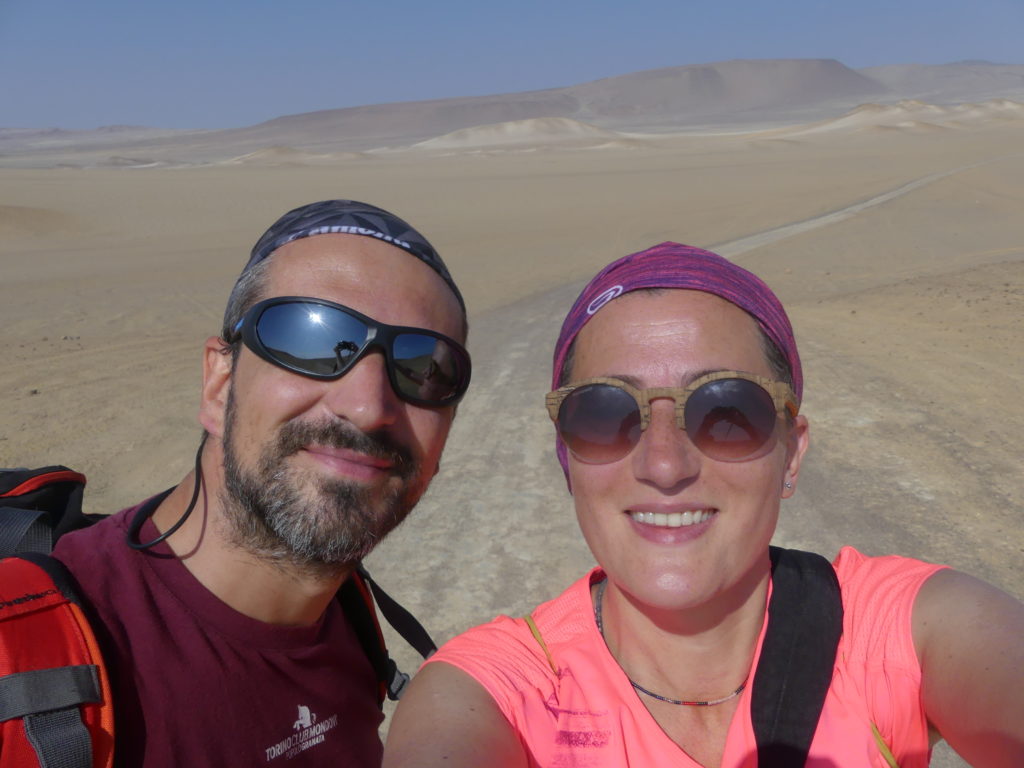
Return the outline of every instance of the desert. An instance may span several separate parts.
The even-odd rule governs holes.
[[[898,553],[959,567],[1024,598],[1024,472],[1024,215],[1024,93],[1001,80],[892,70],[886,87],[875,72],[783,62],[756,70],[774,89],[725,90],[692,113],[657,96],[664,81],[708,77],[691,71],[535,94],[283,117],[260,126],[221,132],[168,132],[127,128],[86,135],[0,131],[0,289],[4,358],[0,381],[7,403],[0,421],[0,466],[68,465],[87,474],[86,511],[110,513],[176,483],[188,470],[200,433],[196,418],[202,341],[218,332],[225,298],[255,239],[278,214],[307,201],[336,197],[365,200],[398,212],[426,234],[443,255],[469,306],[474,379],[457,417],[439,474],[421,505],[367,562],[377,579],[420,618],[439,642],[500,613],[520,616],[570,583],[591,564],[553,450],[554,434],[543,407],[558,324],[585,279],[617,256],[669,239],[709,248],[756,272],[777,292],[791,315],[804,361],[812,445],[796,497],[784,504],[777,544],[832,554],[846,544],[870,554]],[[745,77],[731,61],[713,71],[722,82]],[[406,669],[416,668],[414,653],[395,641],[394,654]],[[962,765],[954,755],[941,753],[933,765]]]

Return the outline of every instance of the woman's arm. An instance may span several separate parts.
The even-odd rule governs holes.
[[[482,766],[497,768],[526,768],[527,762],[524,750],[515,732],[490,695],[476,680],[458,668],[442,662],[425,665],[416,675],[408,690],[404,693],[390,725],[384,753],[383,768],[478,768]]]
[[[1024,604],[989,584],[959,572],[943,569],[925,581],[915,602],[913,614],[913,637],[922,669],[922,686],[925,711],[930,723],[967,762],[980,768],[1018,768],[1024,765]]]

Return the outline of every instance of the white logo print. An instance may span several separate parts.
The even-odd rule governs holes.
[[[288,761],[300,753],[325,741],[325,734],[337,726],[338,720],[337,713],[326,719],[321,719],[305,705],[297,705],[297,718],[293,725],[293,735],[287,737],[272,746],[265,749],[267,763],[283,756]]]
[[[310,727],[316,720],[316,715],[310,713],[308,706],[302,705],[298,705],[298,718],[293,726],[293,730],[301,730]]]
[[[588,315],[593,315],[607,303],[620,295],[623,291],[623,285],[616,285],[609,288],[600,294],[591,301],[586,310]]]

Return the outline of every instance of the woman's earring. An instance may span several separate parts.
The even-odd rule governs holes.
[[[784,487],[787,489],[791,489],[793,488],[793,484],[792,482],[788,480],[784,482]]]

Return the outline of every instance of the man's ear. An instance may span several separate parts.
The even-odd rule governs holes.
[[[227,399],[231,384],[231,377],[233,365],[233,356],[230,347],[220,337],[212,336],[205,341],[203,353],[203,376],[199,420],[206,431],[217,438],[223,438],[223,432]]]
[[[787,459],[782,498],[790,498],[795,492],[801,464],[809,444],[809,425],[806,417],[801,414],[796,416],[793,423],[789,428],[789,434],[787,440]]]

